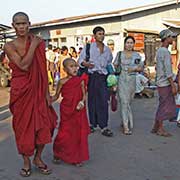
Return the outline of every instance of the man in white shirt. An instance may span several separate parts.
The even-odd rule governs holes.
[[[154,123],[153,128],[151,132],[161,136],[163,136],[168,137],[172,135],[164,129],[163,122],[166,120],[172,121],[172,120],[176,119],[176,108],[175,99],[174,97],[177,93],[176,84],[175,86],[174,80],[174,76],[172,70],[172,64],[171,55],[169,51],[168,50],[169,45],[172,44],[173,40],[176,38],[177,34],[168,29],[166,29],[161,31],[159,35],[161,39],[162,44],[160,48],[157,50],[156,57],[157,64],[156,65],[156,81],[159,97],[159,105],[156,114]]]
[[[48,48],[46,52],[46,60],[47,64],[48,78],[49,83],[52,87],[52,91],[53,90],[54,80],[55,66],[54,62],[55,60],[55,54],[52,49],[52,45],[50,44],[49,43]]]

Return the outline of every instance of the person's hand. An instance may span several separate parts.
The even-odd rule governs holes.
[[[31,45],[31,46],[35,48],[39,45],[42,40],[40,37],[36,36],[34,36],[33,38],[32,36]]]
[[[84,66],[90,69],[94,68],[94,64],[89,62],[83,61],[83,66]]]
[[[175,85],[172,86],[172,91],[173,95],[176,95],[177,94],[177,90]]]
[[[128,73],[136,72],[133,70],[135,69],[129,68],[128,68]]]
[[[58,96],[56,95],[52,96],[51,97],[51,102],[55,102],[58,98]]]
[[[84,108],[84,106],[85,106],[83,101],[79,101],[79,102],[76,108],[78,111]]]
[[[178,86],[178,88],[177,93],[180,94],[180,86]]]
[[[46,95],[46,99],[48,106],[51,106],[52,105],[52,101],[50,96],[48,95]]]

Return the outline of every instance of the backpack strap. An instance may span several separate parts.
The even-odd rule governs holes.
[[[119,51],[118,54],[118,66],[121,66],[121,57],[122,51]]]
[[[86,62],[88,62],[90,58],[90,43],[87,43],[86,46]]]
[[[115,75],[118,75],[118,77],[121,73],[121,57],[122,51],[120,51],[117,53],[118,61],[116,69]]]

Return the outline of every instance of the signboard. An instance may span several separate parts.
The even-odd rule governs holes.
[[[134,48],[134,50],[138,51],[142,49],[144,49],[144,34],[142,33],[128,33],[128,35],[134,37],[135,39],[135,43],[136,41]]]

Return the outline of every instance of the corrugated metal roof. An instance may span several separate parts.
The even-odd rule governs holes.
[[[131,29],[127,28],[129,29],[125,29],[124,28],[125,32],[132,32],[145,33],[155,34],[159,34],[159,31],[152,30],[142,29]]]
[[[0,32],[3,31],[11,29],[12,28],[6,25],[0,24]]]
[[[79,16],[70,17],[58,19],[33,24],[32,27],[33,28],[37,28],[43,26],[50,26],[55,25],[66,24],[78,22],[90,20],[100,19],[104,18],[120,16],[127,15],[129,14],[138,12],[152,9],[157,8],[174,4],[178,3],[177,2],[176,0],[170,0],[168,1],[167,1],[160,3],[153,4],[142,6],[131,8],[120,10],[103,13],[98,13],[85,15]]]

